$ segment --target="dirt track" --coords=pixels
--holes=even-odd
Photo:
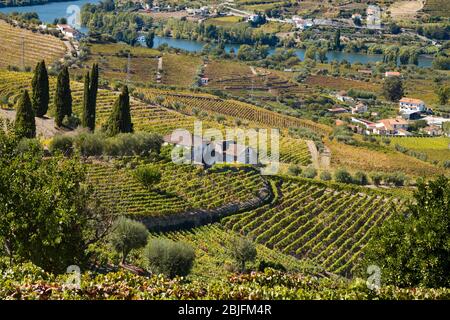
[[[58,134],[68,133],[63,129],[55,128],[55,124],[54,119],[50,118],[41,118],[35,117],[36,125],[36,131],[38,137],[42,137],[45,139],[50,138]],[[10,110],[0,109],[0,118],[7,119],[11,121],[15,121],[16,111],[14,110]]]

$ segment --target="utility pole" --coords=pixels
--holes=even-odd
[[[25,56],[24,58],[25,52],[25,39],[23,35],[22,36],[22,52],[21,61],[22,67],[22,71],[25,71]]]
[[[130,77],[130,75],[131,61],[131,57],[129,52],[128,54],[127,65],[127,76],[126,81],[128,86],[131,78]]]

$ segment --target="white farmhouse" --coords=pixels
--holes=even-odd
[[[424,102],[422,100],[418,99],[409,98],[403,97],[399,102],[399,109],[400,113],[413,111],[416,112],[422,112],[426,110],[426,106]]]

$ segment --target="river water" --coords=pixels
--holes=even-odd
[[[68,12],[68,8],[73,5],[77,6],[80,8],[87,3],[97,3],[101,0],[77,0],[79,1],[54,2],[42,5],[38,5],[21,7],[16,7],[0,8],[0,12],[6,13],[17,12],[36,12],[39,16],[40,20],[46,23],[51,23],[57,18],[65,17],[68,18],[73,14],[73,9]],[[346,52],[330,51],[326,54],[329,62],[335,60],[339,61],[346,60],[351,63],[372,63],[382,61],[383,55],[371,54],[348,53]],[[196,52],[201,51],[203,47],[206,43],[192,40],[177,39],[168,37],[159,37],[155,37],[154,46],[157,47],[162,44],[166,44],[172,47],[185,50],[191,52]],[[420,55],[419,60],[419,67],[431,67],[432,61],[434,59]],[[228,53],[233,48],[236,53],[240,46],[239,44],[225,44],[225,49]],[[304,59],[305,51],[304,49],[297,49],[296,52],[297,56],[302,60]],[[84,28],[78,28],[83,32],[88,31]],[[274,52],[276,48],[271,48],[270,53]]]

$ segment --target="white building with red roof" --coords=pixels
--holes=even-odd
[[[419,112],[423,112],[426,110],[426,106],[424,102],[422,100],[418,99],[403,97],[403,98],[399,100],[399,110],[401,113],[404,112],[412,112],[410,111]]]

